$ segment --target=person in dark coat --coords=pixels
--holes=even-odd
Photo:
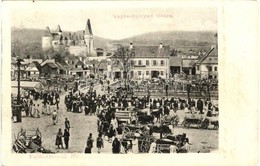
[[[70,126],[70,122],[66,117],[65,120],[65,130],[66,128],[69,132]]]
[[[64,136],[65,149],[68,149],[69,145],[69,140],[70,134],[68,130],[66,129],[64,129],[64,133],[63,138]]]
[[[62,149],[63,149],[63,145],[62,140],[63,134],[61,128],[60,128],[56,136],[56,141],[55,145],[59,146],[58,147],[59,150],[61,145]]]
[[[101,148],[104,148],[104,142],[103,144],[102,134],[100,133],[99,132],[98,137],[96,142],[96,146],[98,149],[98,153],[100,153]]]
[[[93,141],[94,141],[92,137],[92,133],[90,133],[88,138],[87,141],[87,147],[91,149],[89,149],[90,151],[91,154],[91,150],[93,146]]]
[[[200,98],[197,102],[197,109],[201,112],[199,113],[203,114],[203,102]]]
[[[121,145],[117,138],[115,138],[112,144],[112,152],[115,154],[121,153],[120,152]]]

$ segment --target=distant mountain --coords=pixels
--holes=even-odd
[[[158,45],[162,43],[165,45],[190,46],[193,46],[210,45],[215,43],[216,41],[214,34],[217,32],[209,32],[211,31],[205,32],[201,32],[181,31],[172,31],[168,32],[164,31],[158,31],[160,32],[155,32],[147,33],[135,36],[118,41],[118,42],[126,44],[128,44],[132,42],[134,45]]]

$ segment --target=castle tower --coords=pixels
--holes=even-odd
[[[52,49],[52,43],[53,37],[49,28],[50,27],[46,27],[46,29],[42,38],[42,47],[43,51],[46,51]]]
[[[84,38],[86,46],[87,46],[87,54],[94,54],[94,43],[92,30],[91,26],[90,19],[88,19],[87,22],[85,30]]]
[[[58,25],[57,28],[56,33],[57,31],[58,35],[62,35],[62,31],[60,27],[60,25]]]

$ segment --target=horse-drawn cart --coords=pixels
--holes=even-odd
[[[217,129],[219,128],[219,124],[218,119],[209,117],[198,116],[192,115],[190,116],[186,116],[183,121],[182,124],[184,126],[189,128],[192,125],[200,129],[209,129],[209,126],[213,125],[213,129]]]
[[[43,153],[54,153],[49,150],[46,150],[42,145],[42,135],[38,128],[36,129],[26,129],[28,130],[21,129],[19,133],[18,133],[16,138],[14,135],[15,139],[15,140],[13,144],[13,150],[17,153],[34,153],[38,152]]]
[[[190,116],[188,116],[184,117],[184,119],[182,123],[182,125],[188,128],[192,127],[190,126],[192,125],[194,127],[201,128],[201,125],[203,121],[203,117],[201,116],[196,116],[193,114]]]

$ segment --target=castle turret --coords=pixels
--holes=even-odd
[[[88,19],[87,22],[86,27],[84,33],[84,37],[85,43],[87,47],[87,53],[90,54],[94,54],[94,46],[93,35],[91,26],[90,19]]]
[[[46,27],[46,31],[45,29],[44,34],[42,38],[42,47],[43,51],[46,51],[52,48],[52,43],[53,37],[49,28],[50,27]]]
[[[62,35],[62,31],[60,27],[60,25],[58,25],[57,28],[56,32],[60,35]]]

